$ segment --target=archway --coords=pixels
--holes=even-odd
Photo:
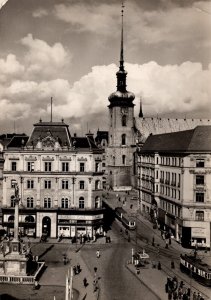
[[[45,216],[42,221],[42,234],[44,234],[48,236],[52,235],[51,234],[51,219],[47,216]]]

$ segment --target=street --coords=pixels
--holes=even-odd
[[[94,245],[91,247],[85,246],[82,250],[82,255],[89,269],[93,272],[93,268],[97,267],[98,271],[97,272],[98,277],[100,277],[99,281],[100,289],[100,300],[126,300],[130,299],[137,300],[143,299],[144,300],[154,300],[158,299],[155,295],[136,278],[125,266],[127,260],[131,259],[131,244],[119,234],[119,226],[115,221],[112,226],[112,230],[118,240],[115,244],[109,245],[99,245],[101,246]],[[98,248],[101,252],[101,257],[97,260],[95,253]]]

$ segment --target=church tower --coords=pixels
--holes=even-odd
[[[120,189],[126,187],[131,186],[131,181],[133,162],[133,157],[135,141],[134,134],[134,105],[133,100],[135,99],[135,95],[127,90],[126,80],[127,76],[127,73],[124,67],[124,63],[123,18],[123,10],[124,6],[122,4],[121,16],[122,20],[121,29],[121,39],[120,54],[119,69],[116,74],[117,80],[117,90],[109,96],[108,101],[109,99],[110,104],[108,105],[109,109],[109,142],[107,150],[108,183],[109,187]]]

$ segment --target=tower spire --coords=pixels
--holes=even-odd
[[[120,61],[119,70],[116,75],[117,75],[117,90],[123,93],[124,93],[127,91],[126,88],[126,79],[127,73],[124,68],[124,40],[123,29],[124,21],[123,23],[124,11],[124,7],[125,7],[123,2],[122,0],[121,11],[121,35],[120,52]]]
[[[123,24],[124,24],[123,22],[124,18],[123,20],[124,16],[124,7],[125,7],[123,2],[122,0],[122,4],[121,8],[122,6],[121,15],[121,39],[120,54],[120,65],[119,69],[122,71],[124,71],[124,39]]]

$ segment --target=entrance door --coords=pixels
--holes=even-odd
[[[46,234],[44,235],[49,236],[51,235],[51,219],[47,216],[45,216],[42,221],[42,234]]]

